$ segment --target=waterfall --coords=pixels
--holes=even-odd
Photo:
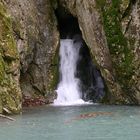
[[[70,105],[81,104],[86,103],[80,98],[82,97],[82,93],[80,91],[79,87],[80,81],[79,79],[75,77],[77,63],[79,56],[79,50],[81,46],[81,42],[76,42],[75,44],[74,40],[70,39],[61,39],[60,44],[60,49],[59,53],[60,59],[60,64],[59,68],[60,76],[60,81],[57,88],[56,93],[57,91],[57,98],[54,102],[55,105]]]

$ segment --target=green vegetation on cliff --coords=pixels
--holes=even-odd
[[[134,72],[133,69],[133,62],[132,64],[133,59],[133,55],[131,50],[132,49],[128,47],[128,41],[126,37],[124,35],[122,31],[122,27],[121,22],[123,13],[121,13],[120,9],[121,3],[122,5],[122,0],[117,0],[119,1],[114,0],[110,1],[102,0],[97,0],[98,9],[99,8],[100,8],[103,20],[103,23],[108,45],[112,59],[114,70],[115,68],[116,75],[116,79],[120,84],[124,91],[127,93],[129,88],[129,82],[131,79]],[[128,0],[126,1],[129,2]],[[124,4],[126,4],[125,2]]]
[[[12,112],[16,113],[20,111],[21,107],[20,98],[21,98],[20,93],[20,88],[17,82],[18,79],[16,79],[17,77],[13,75],[17,73],[16,72],[19,66],[18,54],[17,50],[13,36],[12,29],[12,25],[10,16],[7,14],[6,10],[2,4],[1,2],[0,4],[0,112],[1,114],[4,110],[5,111],[8,113]]]

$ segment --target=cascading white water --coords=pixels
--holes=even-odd
[[[79,79],[75,77],[77,63],[79,56],[79,50],[81,46],[81,44],[80,42],[76,43],[71,39],[62,39],[60,42],[60,49],[59,53],[60,57],[60,66],[59,70],[61,75],[61,79],[59,85],[58,83],[58,87],[56,91],[57,93],[57,98],[54,102],[54,105],[70,105],[81,104],[85,103],[81,98],[81,93],[79,87]]]

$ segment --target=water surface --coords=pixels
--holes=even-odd
[[[133,106],[114,106],[92,105],[86,106],[67,106],[63,107],[47,106],[43,107],[33,108],[24,109],[22,115],[14,116],[15,121],[11,121],[3,119],[0,119],[0,140],[140,140],[140,108]],[[80,118],[80,115],[85,114],[95,114],[100,114],[100,115],[90,117]],[[108,112],[111,114],[102,114],[104,112]]]

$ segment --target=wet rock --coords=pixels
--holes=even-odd
[[[23,99],[22,106],[25,107],[38,106],[47,104],[47,103],[44,97],[43,96],[39,96],[35,97],[23,95]]]
[[[1,0],[0,3],[0,48],[0,95],[1,93],[0,99],[2,99],[2,107],[4,107],[11,111],[11,113],[19,112],[21,109],[21,90],[24,97],[25,96],[29,96],[33,97],[42,95],[47,97],[48,91],[54,91],[56,84],[57,70],[57,61],[55,57],[59,43],[59,33],[57,30],[57,22],[54,14],[53,7],[52,3],[48,0],[45,1],[41,0],[31,1],[25,0],[26,1],[20,0],[11,0],[13,1],[5,0],[6,1]],[[52,65],[55,63],[56,65]]]
[[[100,70],[106,85],[106,96],[103,101],[108,103],[119,104],[140,104],[140,49],[140,2],[137,0],[112,1],[108,0],[58,0],[58,5],[56,0],[23,0],[0,0],[0,114],[4,110],[8,110],[12,113],[17,113],[21,111],[21,91],[25,97],[26,96],[32,97],[41,95],[45,97],[45,102],[49,103],[53,101],[56,96],[53,92],[58,80],[58,63],[59,59],[58,55],[59,43],[59,33],[57,29],[57,20],[53,10],[61,6],[68,10],[73,16],[77,18],[83,38],[89,48],[94,62]],[[37,97],[34,102],[40,102]]]
[[[57,22],[54,14],[53,7],[50,1],[48,0],[45,1],[41,0],[35,0],[37,1],[31,0],[32,1],[24,0],[26,1],[18,0],[15,0],[11,1],[5,1],[4,3],[7,8],[9,13],[12,18],[12,20],[14,35],[17,48],[19,53],[20,59],[20,69],[21,73],[20,78],[20,86],[23,94],[28,96],[28,95],[32,96],[37,95],[46,95],[48,92],[48,90],[54,90],[55,85],[53,85],[53,84],[56,79],[55,80],[55,75],[56,73],[54,72],[57,66],[52,67],[51,65],[53,62],[55,55],[57,47],[58,49],[59,39],[59,34],[57,30]]]
[[[101,73],[104,78],[107,88],[106,96],[104,99],[105,102],[116,104],[139,104],[139,99],[140,91],[138,85],[140,80],[138,76],[140,71],[139,63],[138,58],[139,60],[139,51],[140,41],[139,32],[140,25],[139,10],[140,6],[139,1],[131,1],[127,0],[118,2],[109,0],[105,1],[97,0],[75,0],[71,1],[63,0],[59,0],[59,5],[63,7],[69,11],[74,16],[78,18],[78,22],[84,39],[91,52],[93,60],[101,71]]]

